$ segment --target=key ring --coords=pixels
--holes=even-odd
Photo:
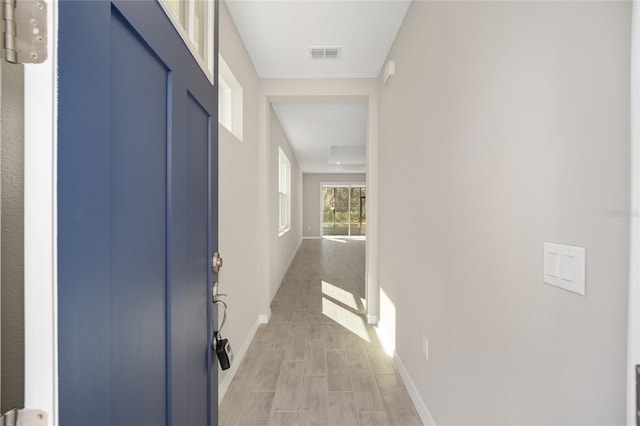
[[[220,335],[220,333],[226,321],[227,317],[227,304],[223,301],[218,299],[212,303],[216,304],[220,304],[223,308],[223,317],[221,323],[218,328],[218,329],[214,334],[214,339],[216,335]]]

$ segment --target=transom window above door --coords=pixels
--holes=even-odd
[[[159,0],[160,4],[203,71],[213,85],[214,83],[214,57],[213,53],[214,39],[214,30],[213,26],[215,9],[213,0]]]

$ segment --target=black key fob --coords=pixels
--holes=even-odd
[[[229,369],[233,360],[233,353],[230,345],[227,339],[215,339],[215,350],[222,370],[226,370]]]

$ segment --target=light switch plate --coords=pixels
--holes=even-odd
[[[545,242],[543,249],[543,281],[548,284],[582,295],[586,295],[586,249],[581,247]]]

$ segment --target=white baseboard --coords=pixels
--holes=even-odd
[[[303,236],[302,240],[303,239],[304,240],[321,239],[323,238],[320,236]]]
[[[261,321],[268,316],[264,315],[259,315],[256,321],[252,327],[247,337],[243,343],[239,351],[234,353],[235,356],[231,367],[218,387],[218,403],[221,402],[233,379],[238,369],[238,368],[246,354],[253,339],[254,338],[260,324],[266,323],[268,321]]]
[[[367,320],[368,324],[375,325],[379,324],[379,320],[378,316],[374,315],[367,315]]]
[[[394,352],[393,360],[393,364],[400,376],[411,398],[422,421],[427,426],[437,426],[425,403],[418,392],[416,387],[398,355],[397,352]]]

